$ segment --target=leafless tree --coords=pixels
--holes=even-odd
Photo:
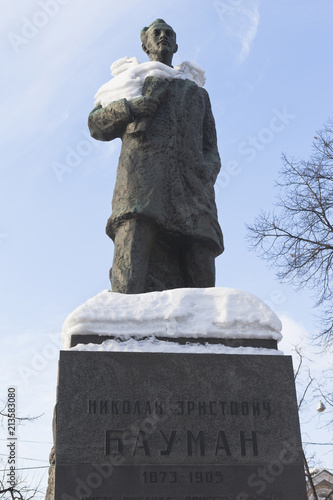
[[[31,500],[38,497],[36,496],[42,492],[39,489],[39,485],[33,485],[26,480],[23,476],[17,478],[14,486],[10,486],[6,481],[6,474],[4,471],[0,481],[0,500]]]
[[[295,379],[297,391],[298,411],[301,412],[307,404],[308,397],[312,403],[317,391],[317,390],[308,394],[315,384],[319,387],[319,385],[313,376],[307,362],[310,361],[305,355],[302,345],[296,345],[293,350],[297,356],[298,360],[297,366],[295,369]],[[306,478],[308,495],[314,500],[319,500],[317,489],[313,480],[314,471],[321,470],[310,466],[310,462],[316,461],[314,456],[310,458],[306,455],[304,448],[303,450],[303,455],[304,469]],[[332,491],[330,493],[325,500],[331,500]]]
[[[8,467],[8,463],[2,460],[0,463],[0,500],[31,500],[37,498],[37,495],[42,495],[40,488],[40,482],[34,485],[32,481],[30,481],[16,469],[15,474],[15,484],[8,482],[8,475],[9,471]],[[41,415],[34,417],[29,416],[25,417],[20,417],[14,416],[18,426],[26,422],[32,422],[43,416]],[[7,404],[5,402],[0,412],[0,421],[3,428],[4,426],[4,422],[2,422],[8,418]]]
[[[313,152],[308,161],[289,158],[284,154],[282,158],[283,166],[277,186],[279,190],[274,210],[270,212],[261,212],[252,225],[247,226],[251,248],[258,250],[260,256],[266,260],[275,268],[277,276],[283,282],[290,282],[300,288],[308,287],[312,289],[315,300],[315,307],[319,307],[319,315],[321,328],[319,336],[323,342],[333,343],[333,291],[332,287],[333,269],[332,265],[333,259],[333,120],[329,120],[313,140]]]

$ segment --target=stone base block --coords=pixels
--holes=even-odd
[[[55,496],[56,500],[213,500],[306,500],[306,494],[298,416],[291,358],[286,356],[199,354],[127,353],[63,351],[60,358],[56,429],[56,465]]]

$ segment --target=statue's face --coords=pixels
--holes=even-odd
[[[147,37],[146,39],[145,50],[149,56],[150,60],[153,60],[162,62],[171,61],[173,55],[177,50],[176,38],[176,34],[171,27],[165,24],[155,24],[150,28],[149,28],[146,35]]]

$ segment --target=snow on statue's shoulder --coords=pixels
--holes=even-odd
[[[130,70],[134,68],[140,64],[137,58],[135,57],[130,57],[126,56],[122,58],[117,60],[112,64],[110,68],[112,77],[115,77],[126,71]]]
[[[257,297],[247,292],[229,288],[215,288],[186,288],[132,295],[119,294],[105,290],[79,307],[70,314],[63,325],[62,341],[65,348],[70,348],[72,335],[93,335],[121,337],[125,339],[151,336],[167,338],[187,338],[264,339],[281,340],[281,321],[269,307]]]
[[[130,101],[142,95],[142,90],[145,78],[151,76],[166,79],[187,79],[195,82],[198,86],[203,87],[205,83],[205,71],[198,65],[192,62],[186,61],[175,67],[170,67],[158,61],[149,61],[140,64],[136,57],[130,57],[126,56],[114,62],[111,66],[111,74],[113,78],[99,88],[95,96],[95,107],[100,106],[105,107],[115,101],[122,99],[126,99]]]
[[[182,62],[180,65],[175,67],[175,71],[176,70],[180,72],[178,73],[184,75],[180,78],[186,79],[189,79],[195,82],[198,86],[202,87],[204,86],[206,81],[205,72],[200,66],[195,63],[187,61]]]

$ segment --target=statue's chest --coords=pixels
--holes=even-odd
[[[161,111],[163,115],[172,121],[181,124],[181,126],[187,128],[191,127],[192,122],[201,122],[205,111],[205,104],[201,89],[193,82],[186,80],[175,79],[171,81],[170,80]]]

